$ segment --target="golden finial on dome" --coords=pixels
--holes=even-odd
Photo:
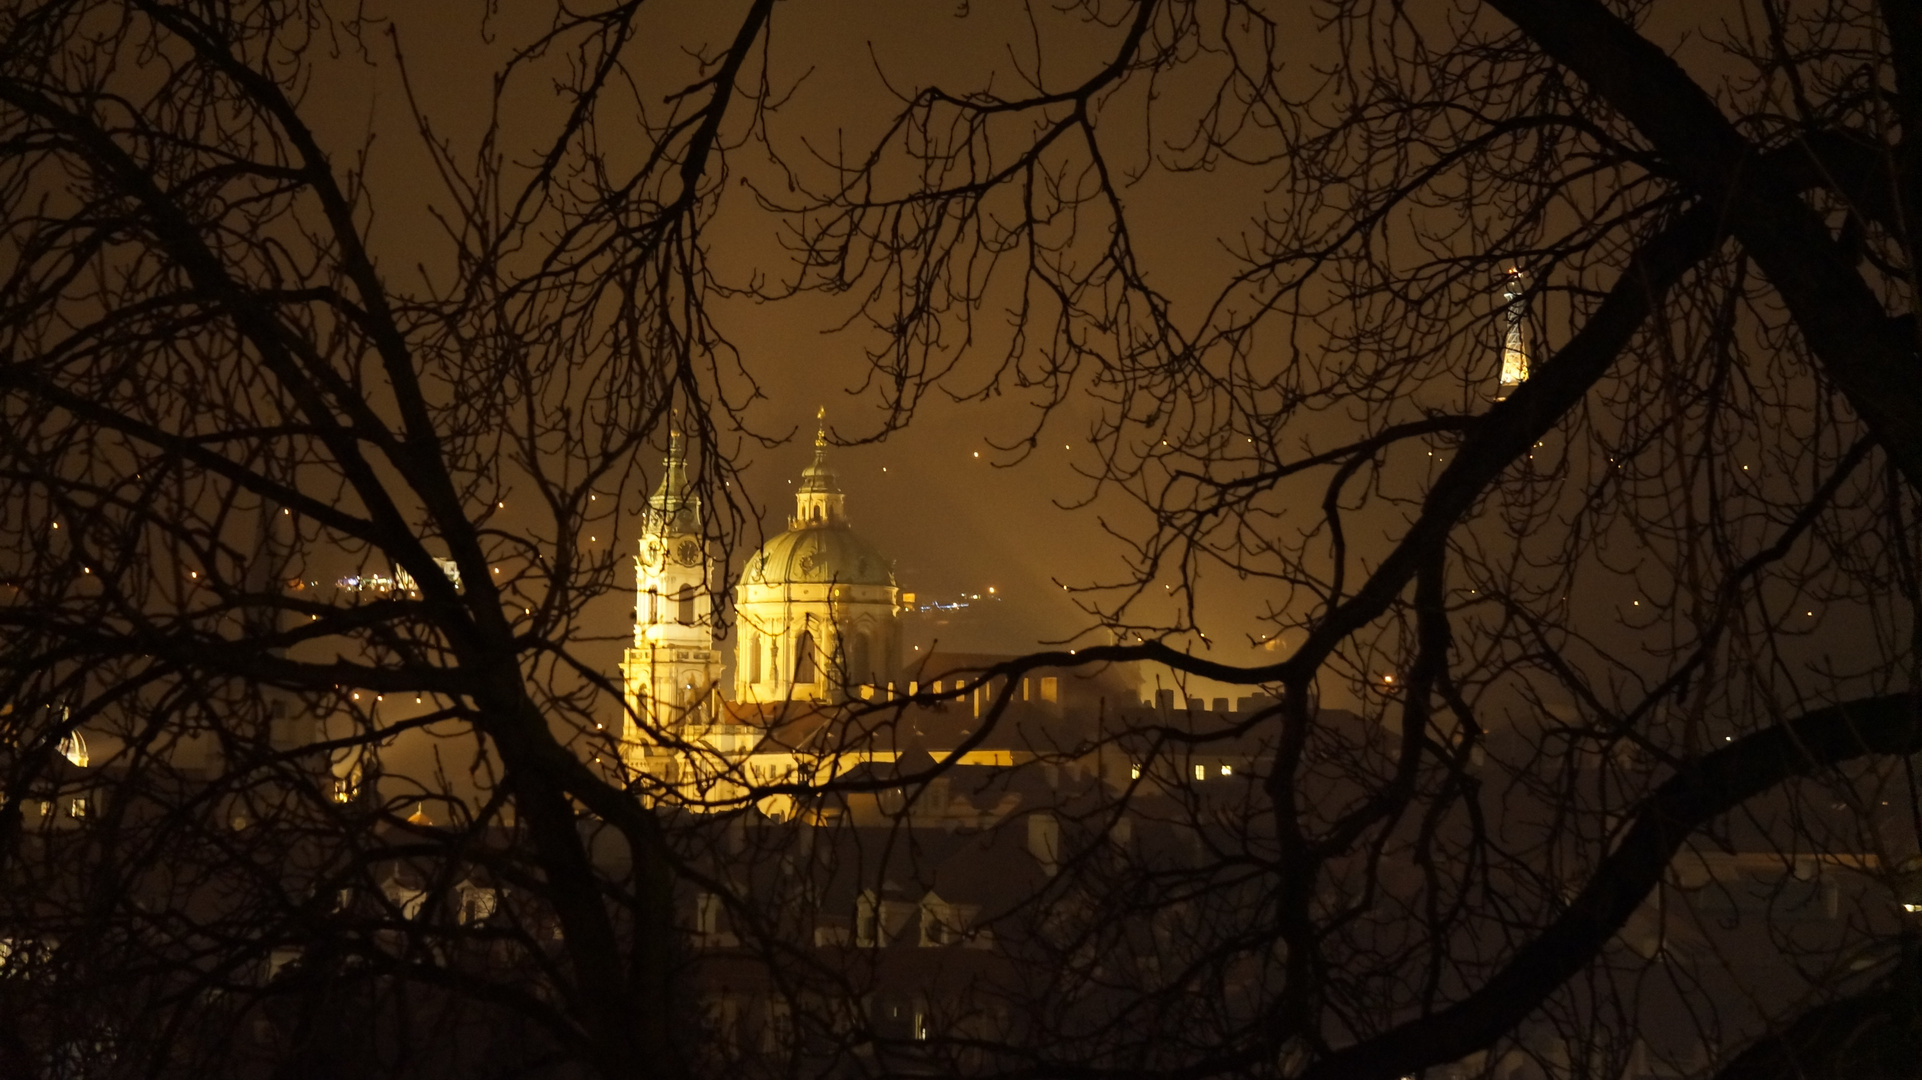
[[[820,406],[817,411],[817,434],[815,443],[816,449],[824,449],[827,445],[825,430],[825,406]]]

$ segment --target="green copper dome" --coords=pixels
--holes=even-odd
[[[770,539],[747,560],[742,579],[745,584],[763,585],[802,584],[896,585],[890,564],[873,547],[853,533],[847,523],[844,494],[839,486],[837,473],[828,462],[824,411],[816,416],[822,425],[816,435],[814,461],[802,472],[802,482],[796,490],[796,508],[788,531]]]
[[[742,578],[743,583],[756,585],[809,584],[813,583],[894,586],[895,580],[889,562],[870,545],[845,526],[830,526],[797,528],[773,537],[748,559]]]

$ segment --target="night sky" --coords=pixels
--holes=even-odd
[[[1090,625],[1060,586],[1123,578],[1125,550],[1102,532],[1101,521],[1141,521],[1140,511],[1119,497],[1070,511],[1054,505],[1084,501],[1091,488],[1071,467],[1093,465],[1086,442],[1088,416],[1071,405],[1052,419],[1025,462],[995,446],[1017,440],[1032,415],[1033,403],[1011,394],[961,405],[931,398],[909,428],[880,443],[834,449],[856,528],[896,561],[899,583],[925,601],[977,593],[1004,598],[983,616],[946,631],[910,624],[907,641],[925,645],[939,632],[950,649],[1010,651],[1071,636]],[[1015,5],[979,5],[964,18],[951,5],[782,4],[774,30],[775,81],[788,86],[811,65],[797,92],[770,123],[785,150],[843,133],[847,146],[857,146],[897,106],[876,71],[877,61],[898,87],[939,79],[951,86],[1005,85],[1008,41],[1026,38]],[[762,434],[796,434],[776,450],[746,447],[752,498],[763,508],[766,536],[781,530],[791,505],[791,482],[808,458],[816,408],[824,405],[836,440],[856,443],[878,432],[882,415],[875,394],[849,394],[864,375],[863,351],[882,341],[872,328],[833,329],[847,319],[850,301],[812,296],[776,303],[720,302],[717,320],[765,389],[748,418]],[[404,289],[443,264],[448,244],[425,209],[435,187],[416,181],[428,164],[411,129],[404,93],[391,58],[377,56],[369,63],[349,55],[321,68],[308,99],[332,146],[352,149],[376,131],[367,160],[376,247],[385,274]],[[476,131],[489,75],[507,43],[536,28],[505,17],[493,25],[494,46],[478,44],[478,20],[471,4],[446,2],[394,5],[391,14],[423,108],[456,145]],[[1220,194],[1225,187],[1260,196],[1248,177],[1214,175],[1141,184],[1142,205],[1166,205],[1139,238],[1152,280],[1178,304],[1204,301],[1231,265],[1216,237],[1233,234],[1246,208]],[[733,152],[727,201],[709,233],[717,268],[740,282],[753,272],[786,272],[771,216],[753,206],[744,182],[769,183],[763,155],[753,146]],[[689,38],[723,41],[733,28],[723,17],[707,27],[665,23],[646,55],[661,60],[662,87],[678,86],[688,72],[673,67]],[[978,323],[981,339],[947,384],[957,391],[976,389],[1005,342],[992,340],[1006,320],[991,310]],[[1107,28],[1078,26],[1046,45],[1051,76],[1079,54],[1089,63],[1116,35]],[[1251,606],[1211,594],[1223,657],[1251,661],[1257,654],[1232,643],[1261,629],[1244,618]],[[530,99],[522,127],[533,133],[553,103]],[[607,606],[611,625],[626,620],[625,593]],[[607,646],[610,669],[619,646]]]
[[[1018,391],[958,404],[930,396],[907,429],[880,442],[833,449],[855,527],[896,562],[898,581],[922,602],[993,593],[999,602],[943,629],[910,620],[905,642],[970,651],[1017,652],[1043,641],[1096,641],[1063,586],[1126,579],[1127,548],[1103,533],[1103,524],[1136,531],[1147,519],[1137,504],[1115,492],[1072,510],[1092,489],[1073,469],[1094,464],[1085,441],[1093,404],[1075,397],[1050,420],[1025,461],[998,447],[1027,431],[1034,404]],[[1035,49],[1018,6],[877,3],[782,3],[774,15],[771,82],[789,98],[768,122],[773,143],[794,162],[839,143],[851,153],[868,145],[900,103],[887,89],[1009,87],[1010,64],[1031,65]],[[866,373],[864,351],[885,347],[886,335],[853,319],[855,298],[810,296],[770,303],[720,299],[712,311],[764,391],[746,418],[760,434],[790,437],[776,449],[741,443],[752,500],[762,509],[761,536],[781,531],[791,504],[791,485],[810,452],[815,410],[824,405],[836,441],[861,443],[878,433],[884,416],[876,392],[851,393]],[[435,192],[392,57],[359,58],[350,53],[316,71],[309,108],[340,161],[375,133],[367,161],[375,249],[390,280],[405,289],[445,264],[448,243],[426,209]],[[1255,168],[1225,164],[1213,171],[1173,176],[1155,169],[1125,191],[1135,243],[1149,281],[1170,300],[1177,320],[1197,317],[1237,266],[1230,252],[1263,206],[1264,174]],[[459,154],[471,152],[492,74],[510,46],[541,28],[499,15],[483,44],[477,10],[457,0],[390,5],[420,105]],[[777,198],[784,192],[761,147],[735,133],[722,209],[706,233],[717,272],[732,283],[793,272],[773,216],[754,205],[754,185]],[[1250,664],[1276,658],[1252,643],[1269,628],[1255,617],[1275,590],[1242,586],[1226,574],[1203,580],[1198,613],[1216,659]],[[717,48],[734,32],[734,7],[678,5],[658,13],[658,38],[644,44],[662,94],[684,86],[693,70],[682,50],[702,40]],[[1117,31],[1055,17],[1039,42],[1050,84],[1074,78],[1077,63],[1091,70]],[[1006,345],[1006,314],[989,306],[975,321],[976,338],[943,385],[958,395],[978,391]],[[578,643],[581,654],[612,674],[627,630],[631,580],[626,575],[585,628],[601,641]],[[517,131],[530,146],[556,118],[559,102],[532,93],[513,100],[502,143],[513,156]],[[1294,72],[1309,80],[1333,43],[1304,20],[1285,45]],[[1483,309],[1462,312],[1463,323],[1487,338],[1487,377],[1496,372],[1496,290]],[[1325,445],[1356,430],[1344,415],[1297,423],[1294,438]],[[1400,530],[1400,516],[1357,517],[1354,543],[1382,545]],[[1680,44],[1685,63],[1713,57],[1683,25],[1656,22],[1650,33]],[[1145,161],[1146,143],[1109,124],[1116,163],[1137,168]],[[625,494],[636,512],[658,469],[658,458],[642,462],[649,480]],[[1124,95],[1105,105],[1116,111],[1142,107]],[[757,536],[736,544],[734,571]],[[1423,482],[1421,469],[1406,473],[1411,492]],[[620,542],[631,549],[636,525],[631,519]]]

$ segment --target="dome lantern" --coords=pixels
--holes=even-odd
[[[825,432],[825,407],[817,412],[817,431],[813,461],[803,472],[796,494],[796,510],[789,523],[790,530],[824,527],[847,527],[846,498],[838,483],[838,474],[827,461],[826,454],[828,444]]]

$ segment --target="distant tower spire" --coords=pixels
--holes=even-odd
[[[1530,365],[1526,323],[1527,303],[1525,292],[1526,276],[1519,267],[1511,267],[1506,273],[1503,285],[1503,299],[1505,303],[1499,391],[1495,400],[1504,400],[1529,377]]]

